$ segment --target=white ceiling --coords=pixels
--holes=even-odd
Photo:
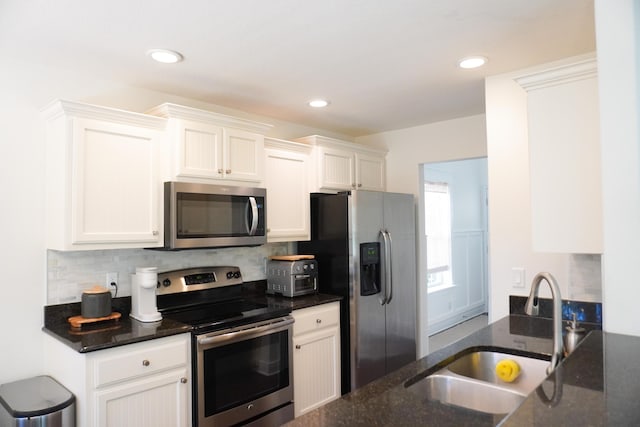
[[[62,65],[129,84],[353,136],[359,136],[484,112],[483,77],[596,50],[592,0],[89,0],[0,0],[0,48],[5,56],[41,64]],[[148,49],[161,47],[180,51],[186,59],[182,63],[171,65],[153,63],[145,54]],[[459,58],[476,53],[490,58],[487,66],[477,70],[462,70],[455,67]],[[305,102],[316,97],[327,97],[332,104],[323,110],[311,109]]]

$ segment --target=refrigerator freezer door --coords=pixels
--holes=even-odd
[[[392,277],[390,301],[385,305],[386,311],[386,371],[390,372],[416,360],[416,308],[417,300],[415,240],[415,209],[412,195],[392,193],[385,193],[384,200],[384,229],[389,233],[391,244],[391,269]]]
[[[383,303],[384,293],[380,292],[372,295],[362,295],[360,287],[361,280],[360,273],[360,244],[367,242],[378,242],[380,233],[383,226],[383,193],[362,191],[352,192],[351,199],[351,235],[352,277],[350,297],[350,311],[352,334],[352,360],[351,385],[352,389],[358,388],[386,374],[386,365],[385,342],[386,337],[385,324],[385,307]]]

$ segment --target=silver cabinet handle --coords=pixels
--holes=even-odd
[[[232,170],[231,172],[231,169],[228,169],[224,172],[227,174],[231,174]]]
[[[316,323],[319,324],[323,321],[320,319],[316,319]]]
[[[360,183],[356,186],[360,188],[361,186],[362,188],[362,184]]]
[[[295,348],[299,350],[300,348],[301,350],[301,345],[297,344],[299,345],[296,345]]]
[[[188,381],[186,377],[182,377],[180,380],[180,381],[182,384],[186,384]]]
[[[223,168],[222,170],[221,168],[217,170],[218,174],[222,175],[224,171],[223,172]]]
[[[159,231],[157,230],[153,230],[152,233],[153,236],[157,236],[159,235]]]
[[[150,365],[150,361],[145,359],[145,360],[142,361],[142,365],[146,367]]]

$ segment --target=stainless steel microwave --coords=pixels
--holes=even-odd
[[[200,248],[261,245],[266,243],[266,189],[215,185],[171,181],[164,184],[164,249],[174,250]]]

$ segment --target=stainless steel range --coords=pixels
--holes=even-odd
[[[242,277],[239,267],[206,267],[171,271],[158,274],[157,305],[163,316],[192,326],[192,367],[194,380],[193,391],[193,417],[195,426],[204,427],[240,425],[265,426],[278,426],[293,418],[292,351],[291,339],[293,319],[286,308],[275,308],[242,298]]]

